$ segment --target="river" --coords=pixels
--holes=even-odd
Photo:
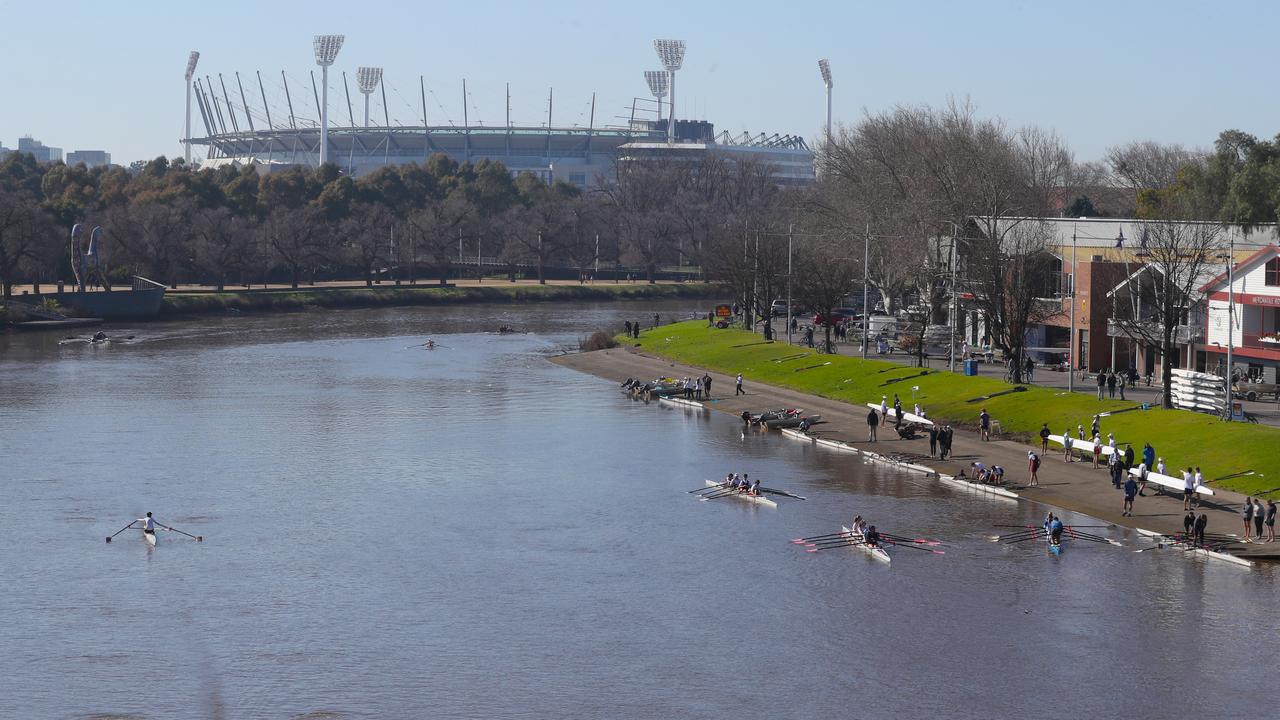
[[[1275,716],[1278,573],[1271,567],[1251,571],[1170,551],[1134,553],[1147,545],[1121,528],[1099,530],[1127,547],[1077,543],[1053,557],[1038,543],[990,543],[994,525],[1038,522],[1043,506],[964,495],[889,468],[827,453],[772,434],[741,434],[737,420],[628,401],[613,384],[554,365],[546,359],[596,328],[695,310],[696,302],[401,308],[219,318],[109,328],[122,341],[95,346],[43,334],[0,336],[1,483],[0,718],[910,718]],[[944,556],[898,548],[889,567],[847,548],[807,554],[789,539],[833,531],[857,511],[883,528],[947,540]],[[730,471],[745,471],[809,499],[761,509],[735,500],[701,502],[685,492]],[[146,511],[204,541],[164,532],[151,550],[134,530],[103,539]],[[503,322],[527,333],[486,334]],[[441,344],[434,351],[414,346],[430,335]]]

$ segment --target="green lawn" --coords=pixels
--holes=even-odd
[[[898,392],[905,410],[913,406],[913,386],[919,387],[914,396],[926,409],[930,419],[946,419],[954,424],[976,427],[978,414],[984,406],[1004,432],[1031,441],[1046,420],[1055,435],[1083,424],[1087,432],[1094,413],[1140,408],[1136,402],[1098,401],[1091,395],[1028,385],[1026,390],[975,402],[971,401],[1015,387],[1002,381],[838,355],[825,355],[782,343],[769,343],[746,331],[708,328],[703,321],[691,321],[642,332],[639,340],[629,340],[647,351],[675,360],[732,374],[742,372],[747,383],[760,382],[861,405]],[[1143,442],[1149,442],[1171,469],[1199,465],[1207,480],[1252,469],[1256,474],[1213,482],[1213,486],[1250,494],[1280,490],[1280,429],[1240,423],[1225,423],[1209,415],[1180,410],[1137,409],[1101,419],[1102,434],[1114,433],[1118,443],[1131,443],[1140,459]]]

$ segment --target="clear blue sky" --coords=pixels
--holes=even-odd
[[[835,79],[835,120],[839,123],[901,103],[945,103],[949,97],[970,100],[983,115],[1003,117],[1010,125],[1036,124],[1054,128],[1071,144],[1079,160],[1099,159],[1108,146],[1141,138],[1207,147],[1222,129],[1237,128],[1268,138],[1280,130],[1280,104],[1270,60],[1280,5],[1266,2],[948,2],[943,0],[827,2],[628,2],[565,0],[546,2],[240,2],[57,2],[0,0],[0,144],[13,148],[24,133],[63,149],[108,149],[116,162],[180,153],[187,51],[200,50],[199,75],[241,72],[252,105],[261,105],[251,71],[262,69],[269,99],[279,94],[279,72],[287,70],[298,115],[310,112],[311,35],[342,32],[348,38],[334,69],[353,75],[357,65],[384,66],[391,115],[407,125],[418,120],[418,74],[427,76],[429,121],[461,123],[461,78],[467,77],[472,120],[502,124],[504,83],[511,82],[514,122],[534,124],[544,121],[548,87],[555,87],[554,124],[585,124],[592,91],[597,93],[597,122],[615,122],[633,96],[649,96],[641,72],[659,67],[650,42],[658,36],[685,39],[689,49],[678,81],[678,116],[710,119],[721,130],[819,135],[826,107],[816,59],[829,57]],[[331,75],[331,119],[347,122],[339,75]]]

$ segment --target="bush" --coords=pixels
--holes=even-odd
[[[579,341],[579,347],[581,351],[585,352],[618,347],[619,343],[612,335],[604,331],[596,331],[590,336]]]

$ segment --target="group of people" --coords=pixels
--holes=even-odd
[[[994,465],[987,467],[982,461],[975,461],[970,463],[969,470],[972,474],[970,479],[975,482],[989,484],[1002,485],[1004,481],[1005,472],[1004,468],[998,465]],[[961,475],[966,474],[962,470]]]
[[[638,338],[641,331],[641,326],[639,322],[624,321],[624,333],[627,337]],[[660,325],[660,315],[655,313],[653,320],[653,327],[656,328]]]
[[[1265,508],[1260,498],[1247,498],[1243,504],[1242,517],[1244,524],[1243,542],[1271,542],[1276,539],[1275,532],[1276,505],[1274,500],[1268,500]],[[1266,529],[1266,538],[1264,539],[1264,525]]]
[[[865,519],[859,514],[853,520],[851,524],[851,529],[854,534],[861,538],[862,542],[872,547],[879,547],[880,543],[880,535],[874,526],[869,526]]]
[[[730,473],[725,478],[724,484],[727,489],[753,496],[758,496],[760,493],[760,480],[750,481],[747,473],[738,474]]]
[[[1139,376],[1135,368],[1130,368],[1118,372],[1112,369],[1105,369],[1097,374],[1097,400],[1104,400],[1104,391],[1109,399],[1116,399],[1116,394],[1118,389],[1120,400],[1126,400],[1125,393],[1126,388],[1136,386]],[[1152,376],[1148,372],[1148,387]]]
[[[1207,514],[1202,513],[1197,517],[1194,512],[1188,511],[1183,520],[1184,537],[1190,544],[1201,547],[1205,544],[1205,530],[1207,526],[1208,520]]]
[[[702,400],[711,398],[711,391],[712,379],[709,374],[705,374],[700,378],[696,378],[684,377],[679,381],[683,397],[690,400]]]

